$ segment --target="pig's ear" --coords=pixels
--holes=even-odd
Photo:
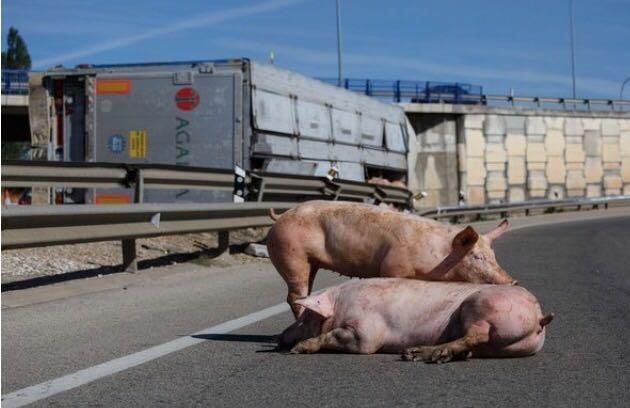
[[[327,318],[333,315],[333,305],[330,298],[326,292],[320,294],[296,300],[295,303],[313,311],[322,316]]]
[[[474,246],[479,239],[479,235],[472,227],[468,226],[456,235],[452,242],[452,251],[427,275],[428,279],[440,279],[443,275],[447,273],[463,259]]]
[[[467,227],[458,233],[454,238],[452,242],[453,251],[459,251],[463,250],[466,252],[464,254],[471,250],[476,243],[479,239],[479,235],[471,226],[467,226]]]
[[[509,223],[507,219],[503,219],[499,225],[494,229],[486,234],[485,235],[485,236],[490,242],[491,243],[498,238],[507,231],[508,227],[509,227]]]

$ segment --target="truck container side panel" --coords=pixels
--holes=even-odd
[[[348,180],[361,181],[365,181],[365,171],[363,165],[359,163],[351,162],[338,162],[337,167],[339,170],[339,178]]]
[[[402,129],[401,125],[397,123],[386,122],[385,126],[386,142],[388,149],[397,152],[407,152],[407,147],[404,135]]]
[[[254,152],[262,155],[271,156],[282,156],[296,158],[298,157],[298,152],[297,139],[292,137],[262,134],[256,134],[253,149]]]
[[[257,129],[287,134],[292,135],[296,133],[296,121],[292,99],[286,96],[280,95],[257,89],[253,89],[254,112],[255,126]]]
[[[326,142],[320,141],[302,139],[298,141],[299,153],[298,157],[308,159],[331,160],[332,152],[332,145]]]
[[[264,170],[269,172],[289,174],[304,175],[313,176],[315,175],[318,164],[313,162],[300,161],[296,160],[278,159],[270,159],[267,164]]]
[[[300,136],[304,136],[324,140],[331,140],[331,121],[329,108],[323,105],[309,102],[298,99],[297,101],[298,123]]]
[[[362,156],[362,161],[371,166],[378,167],[384,167],[387,163],[387,154],[385,151],[378,149],[365,148],[361,150]]]
[[[386,162],[385,167],[393,169],[398,169],[403,168],[406,164],[406,154],[393,152],[386,152]]]
[[[350,145],[334,144],[331,149],[331,154],[330,159],[334,161],[343,161],[359,163],[361,162],[361,148],[356,146]]]
[[[383,121],[379,119],[376,119],[362,114],[361,121],[361,144],[370,146],[381,147],[383,146]]]
[[[332,109],[333,131],[333,138],[335,141],[349,143],[359,145],[361,140],[359,117],[360,116],[353,112],[347,112],[337,109]]]
[[[330,105],[335,108],[349,112],[360,112],[365,115],[382,118],[395,123],[405,123],[405,115],[403,109],[396,105],[386,104],[375,99],[358,93],[339,88],[305,76],[269,65],[251,62],[251,72],[252,84],[257,88],[284,95],[297,95],[298,99],[317,103]]]

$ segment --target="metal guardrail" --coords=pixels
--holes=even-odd
[[[4,95],[27,95],[29,92],[28,71],[24,70],[2,69],[1,76],[2,80],[2,84],[1,93]]]
[[[2,210],[2,249],[9,249],[112,240],[124,240],[164,235],[226,230],[251,227],[269,226],[273,223],[268,213],[270,207],[281,213],[295,204],[274,202],[258,203],[241,203],[183,204],[134,204],[112,205],[71,205],[49,206],[5,206]]]
[[[111,240],[122,240],[123,266],[128,272],[137,270],[136,238],[210,231],[219,231],[219,244],[227,246],[227,231],[241,228],[267,226],[273,223],[267,212],[271,208],[281,212],[304,200],[317,199],[385,202],[411,208],[412,193],[403,188],[327,178],[256,172],[245,175],[231,170],[162,165],[140,165],[101,163],[6,161],[2,164],[2,188],[44,186],[94,188],[133,188],[135,204],[113,205],[76,205],[2,206],[2,249],[8,249]],[[145,189],[183,189],[232,191],[237,195],[253,198],[258,202],[199,204],[142,204]]]
[[[486,105],[498,107],[526,107],[560,109],[584,110],[588,111],[597,110],[626,111],[630,110],[630,100],[623,100],[588,98],[572,98],[504,95],[484,95],[482,86],[455,82],[414,81],[408,80],[378,80],[345,78],[342,83],[343,88],[377,98],[388,99],[398,103],[405,101],[416,103],[438,103],[476,105]],[[328,78],[319,78],[324,82],[334,85],[338,85],[338,79]]]
[[[439,207],[427,209],[418,212],[418,215],[434,219],[447,218],[452,218],[456,219],[463,216],[478,216],[498,214],[504,217],[511,213],[518,212],[523,212],[527,215],[534,210],[562,209],[567,208],[575,208],[578,210],[602,206],[606,208],[611,205],[630,205],[630,195],[590,198],[574,198],[558,200],[535,200],[524,202],[520,202],[501,204],[493,204],[473,206],[457,206]]]
[[[460,83],[428,81],[395,80],[362,79],[346,78],[342,83],[343,88],[377,98],[392,98],[394,102],[401,102],[404,100],[410,100],[414,102],[428,103],[441,102],[459,104],[476,104],[481,103],[481,99],[483,95],[482,86],[465,83]],[[338,85],[338,79],[328,78],[321,78],[322,81],[333,85]]]
[[[134,201],[138,203],[144,202],[144,189],[181,189],[227,191],[234,191],[237,177],[232,170],[164,165],[62,162],[3,161],[1,178],[3,187],[44,187],[48,186],[80,188],[135,188]],[[385,202],[412,208],[412,192],[403,188],[321,177],[305,176],[260,172],[250,172],[242,181],[244,188],[240,195],[245,196],[255,201],[276,201],[293,202],[315,199]]]

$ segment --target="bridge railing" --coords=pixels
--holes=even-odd
[[[484,105],[509,108],[520,107],[543,109],[554,109],[592,111],[602,110],[617,111],[630,111],[630,100],[619,100],[595,98],[576,98],[500,95],[484,95],[482,86],[456,82],[445,82],[398,80],[380,80],[347,78],[342,81],[343,88],[377,98],[391,100],[397,103],[403,102],[420,103],[441,103],[461,105]],[[334,85],[338,85],[338,80],[331,78],[319,78],[324,82]]]
[[[24,70],[2,69],[1,77],[2,79],[2,84],[1,93],[5,95],[27,95],[29,92],[28,75],[28,71]]]

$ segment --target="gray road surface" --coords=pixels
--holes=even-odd
[[[495,244],[499,260],[508,271],[539,298],[545,311],[553,311],[557,316],[548,329],[547,341],[541,353],[533,357],[517,359],[474,360],[440,365],[401,362],[396,355],[357,356],[336,354],[288,355],[272,352],[271,336],[279,332],[293,320],[286,311],[225,334],[197,336],[199,343],[36,402],[32,406],[169,406],[253,407],[272,406],[310,407],[343,406],[453,406],[457,407],[506,406],[627,406],[630,399],[630,360],[625,350],[630,338],[630,216],[516,229]],[[3,294],[2,327],[2,395],[85,369],[153,347],[193,333],[283,302],[286,287],[269,263],[261,263],[222,269],[209,269],[189,264],[127,276],[110,276],[88,282],[72,283]],[[323,270],[315,281],[320,288],[344,279]]]

